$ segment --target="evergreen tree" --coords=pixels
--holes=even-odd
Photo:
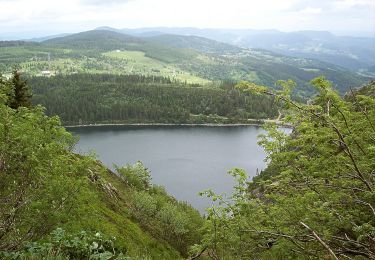
[[[11,96],[10,104],[9,104],[11,108],[16,109],[19,107],[31,107],[31,99],[32,95],[29,89],[27,82],[21,79],[21,73],[16,70],[13,72],[13,76],[11,80],[14,90],[14,94],[12,98]]]

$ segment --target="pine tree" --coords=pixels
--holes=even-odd
[[[10,103],[10,107],[14,109],[16,109],[19,107],[31,107],[31,99],[32,95],[27,84],[27,82],[21,79],[21,74],[16,69],[13,73],[13,76],[11,80],[14,90],[14,96],[11,98]]]

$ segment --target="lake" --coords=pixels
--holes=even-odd
[[[211,189],[218,193],[232,193],[234,182],[231,176],[227,174],[228,170],[235,167],[245,169],[250,177],[265,167],[265,154],[262,148],[257,145],[257,137],[263,130],[256,126],[227,126],[223,127],[201,126],[95,126],[89,127],[70,128],[69,131],[80,136],[76,151],[85,154],[94,149],[100,160],[107,166],[113,169],[113,164],[122,166],[128,163],[132,164],[140,160],[151,172],[153,183],[164,186],[169,193],[181,201],[186,201],[196,208],[201,212],[212,204],[210,200],[199,196],[198,192],[208,189]]]

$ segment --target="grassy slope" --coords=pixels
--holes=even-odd
[[[134,74],[151,75],[161,76],[166,77],[170,77],[181,81],[185,81],[191,83],[196,83],[203,84],[211,82],[203,78],[195,76],[189,73],[178,68],[177,66],[155,59],[146,56],[146,53],[139,51],[127,51],[112,51],[103,53],[104,56],[109,57],[115,59],[119,59],[119,62],[124,62],[124,73]]]
[[[100,232],[108,236],[113,236],[117,238],[116,246],[125,250],[127,255],[138,257],[151,257],[155,259],[180,259],[180,253],[163,239],[162,235],[147,228],[141,227],[141,223],[134,218],[134,197],[139,190],[110,171],[92,157],[77,155],[72,152],[73,137],[60,126],[58,118],[50,118],[45,116],[41,107],[30,110],[22,107],[16,111],[0,103],[0,130],[1,134],[0,143],[0,165],[0,195],[1,201],[0,221],[3,228],[5,223],[10,229],[2,229],[2,235],[0,239],[0,250],[16,250],[23,246],[23,242],[37,241],[46,237],[53,230],[60,226],[74,235],[82,231]],[[162,200],[179,204],[165,193],[156,193]],[[0,95],[4,103],[6,84],[0,84]],[[132,168],[126,168],[124,173],[131,172]],[[8,216],[12,216],[14,220],[10,221]],[[195,215],[199,213],[192,210]]]
[[[178,251],[159,238],[152,237],[148,232],[141,228],[137,222],[132,220],[129,209],[131,206],[131,197],[135,190],[129,186],[112,172],[107,169],[99,162],[92,164],[87,170],[88,176],[83,176],[85,180],[78,198],[74,207],[70,213],[70,218],[62,221],[60,227],[72,233],[82,230],[100,232],[107,235],[116,237],[117,245],[122,248],[126,249],[127,255],[137,257],[150,257],[153,259],[177,259],[181,257]]]

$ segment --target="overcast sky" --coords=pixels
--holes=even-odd
[[[119,28],[157,27],[157,26],[180,27],[223,28],[278,29],[284,31],[304,30],[308,29],[317,30],[326,30],[342,34],[375,35],[375,0],[0,0],[0,39],[18,38],[56,34],[66,32],[77,32],[91,29],[101,26],[109,26]]]

